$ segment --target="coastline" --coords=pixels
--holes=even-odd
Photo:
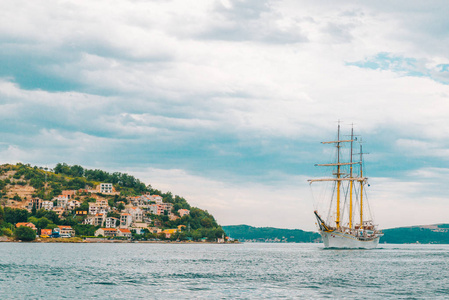
[[[241,242],[228,242],[224,243],[212,242],[206,242],[184,241],[141,241],[119,240],[113,240],[98,238],[81,238],[77,237],[71,238],[53,238],[37,239],[33,241],[26,241],[16,240],[13,238],[2,236],[0,238],[0,242],[9,243],[95,243],[135,243],[158,244],[227,244],[225,245],[234,244],[241,244]]]

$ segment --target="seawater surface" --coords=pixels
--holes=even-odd
[[[0,243],[0,299],[74,299],[231,299],[379,299],[383,298],[402,299],[449,299],[449,245],[382,245],[376,250],[324,250],[320,244],[262,244],[250,243],[229,245],[211,244],[84,244]]]

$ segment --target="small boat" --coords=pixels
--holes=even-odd
[[[333,141],[321,142],[324,144],[330,144],[335,146],[335,161],[331,163],[317,164],[316,166],[328,167],[332,168],[332,177],[326,178],[308,179],[310,184],[317,182],[331,184],[331,190],[320,212],[317,208],[314,213],[317,220],[318,230],[322,238],[325,248],[366,249],[371,249],[376,248],[383,233],[377,229],[378,226],[374,223],[370,209],[366,192],[366,187],[368,184],[368,179],[364,173],[363,153],[361,139],[354,136],[354,132],[352,127],[349,139],[341,139],[340,124],[338,124],[337,139]],[[355,141],[359,143],[360,153],[353,154]],[[358,157],[357,161],[353,160],[354,155]],[[348,157],[344,161],[344,156]]]

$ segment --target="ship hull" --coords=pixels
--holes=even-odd
[[[325,248],[354,249],[373,249],[377,247],[379,242],[380,236],[367,240],[362,240],[354,236],[349,234],[336,231],[328,232],[320,231]]]

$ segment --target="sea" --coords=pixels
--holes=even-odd
[[[0,243],[0,299],[7,299],[386,299],[449,299],[449,245],[403,245],[385,244],[374,250],[324,250],[322,244],[245,243],[239,244],[169,244],[119,243],[109,244],[17,243]]]

